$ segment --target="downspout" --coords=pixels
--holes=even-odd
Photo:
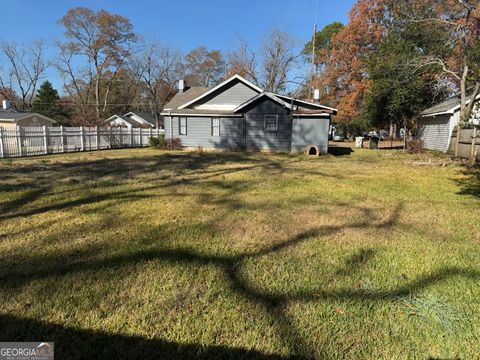
[[[172,113],[173,112],[169,111],[170,127],[170,139],[173,139],[173,126]]]

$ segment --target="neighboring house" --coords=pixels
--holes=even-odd
[[[19,112],[15,109],[11,107],[8,101],[3,100],[3,105],[1,110],[0,108],[0,127],[6,130],[14,130],[18,127],[35,127],[50,126],[54,125],[56,121],[46,116],[37,113],[33,113]]]
[[[115,127],[138,128],[156,128],[156,121],[154,117],[149,113],[138,113],[130,112],[124,115],[114,115],[104,121],[104,123],[110,126]]]
[[[417,137],[423,141],[426,149],[444,152],[448,151],[453,130],[460,120],[460,97],[454,97],[421,112],[418,118],[418,130]],[[478,104],[480,99],[480,95],[475,101],[477,102],[474,107],[470,122],[478,124],[480,119],[480,110]],[[470,99],[466,101],[469,103]]]
[[[316,145],[323,154],[328,152],[328,136],[331,117],[337,113],[335,109],[318,104],[294,99],[290,97],[267,92],[238,75],[234,76],[211,89],[197,87],[185,88],[180,80],[179,91],[165,107],[163,111],[166,138],[180,138],[184,147],[192,148],[202,147],[206,149],[255,149],[271,151],[294,152],[303,151],[307,145]]]

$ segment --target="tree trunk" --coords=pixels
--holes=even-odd
[[[97,73],[97,78],[95,82],[95,89],[96,113],[97,117],[100,118],[100,80],[98,75]]]
[[[471,99],[469,104],[468,104],[466,108],[465,115],[466,121],[470,121],[471,115],[474,108],[475,103],[475,99],[476,99],[480,91],[480,81],[477,81],[473,92],[471,95]]]
[[[467,111],[466,102],[467,102],[466,87],[467,78],[469,69],[467,64],[464,65],[463,73],[460,82],[461,97],[460,110],[460,114],[459,122],[457,126],[457,134],[455,146],[455,152],[454,154],[456,158],[458,156],[460,140],[460,131],[462,127],[462,123],[466,121],[466,109]]]
[[[403,122],[404,129],[403,144],[403,151],[406,152],[407,146],[407,119],[408,118],[404,117]]]

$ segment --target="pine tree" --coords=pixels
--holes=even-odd
[[[56,89],[54,89],[51,83],[47,80],[48,81],[43,82],[36,95],[33,101],[32,106],[32,111],[38,113],[56,120],[61,123],[65,120],[67,114],[62,107],[59,102],[60,98]]]

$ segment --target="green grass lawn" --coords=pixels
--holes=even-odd
[[[55,341],[56,359],[95,358],[318,358],[322,359],[401,358],[480,358],[480,172],[453,164],[436,155],[405,156],[402,152],[358,150],[348,156],[309,158],[301,156],[260,154],[163,152],[147,149],[105,151],[0,161],[0,341]]]

